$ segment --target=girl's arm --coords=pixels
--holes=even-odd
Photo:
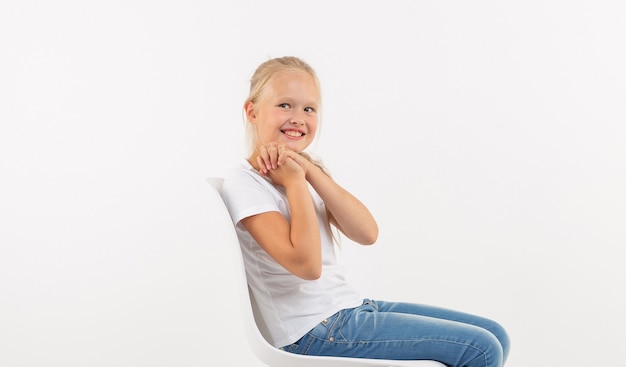
[[[291,159],[287,159],[283,164],[266,172],[275,184],[285,187],[291,218],[289,223],[279,212],[267,212],[245,218],[241,221],[244,226],[264,250],[280,264],[293,274],[303,279],[312,280],[318,279],[321,275],[322,261],[320,233],[319,225],[313,201],[310,194],[304,172],[301,166]]]
[[[376,221],[365,205],[350,193],[338,184],[318,167],[307,161],[306,166],[306,179],[316,191],[324,201],[327,208],[335,219],[334,223],[342,233],[352,240],[363,245],[368,245],[372,244],[377,240],[378,234],[378,227]]]

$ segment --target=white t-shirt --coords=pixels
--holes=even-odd
[[[343,268],[338,262],[336,254],[337,249],[325,224],[326,214],[324,203],[315,191],[309,186],[312,197],[315,203],[321,234],[322,258],[322,274],[318,280],[305,280],[292,274],[269,256],[246,230],[240,221],[249,216],[272,211],[280,212],[286,219],[290,219],[289,207],[284,188],[272,184],[270,179],[262,176],[244,159],[241,167],[230,172],[225,178],[223,185],[223,197],[235,225],[242,251],[248,283],[258,305],[262,317],[269,330],[269,342],[278,348],[294,343],[319,323],[342,309],[355,307],[361,304],[363,299],[346,281]]]

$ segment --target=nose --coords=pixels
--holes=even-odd
[[[296,125],[304,125],[304,124],[306,121],[304,115],[304,113],[299,113],[297,112],[291,117],[290,122],[291,124]]]

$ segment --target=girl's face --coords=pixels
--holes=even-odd
[[[318,111],[320,104],[320,93],[314,78],[306,72],[298,71],[290,71],[279,74],[270,80],[266,86],[260,99],[255,103],[248,102],[245,107],[247,117],[249,122],[256,126],[257,147],[273,142],[284,145],[295,152],[300,152],[310,145],[315,136],[318,123]]]

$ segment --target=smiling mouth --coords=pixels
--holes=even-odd
[[[304,133],[299,131],[291,130],[281,130],[281,134],[282,133],[290,137],[301,137],[307,134]]]

